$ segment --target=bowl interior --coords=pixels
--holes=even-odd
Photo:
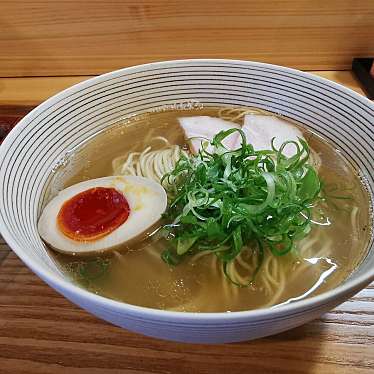
[[[23,119],[2,145],[0,162],[1,204],[0,219],[2,233],[18,255],[30,266],[40,274],[47,274],[63,282],[67,281],[47,254],[46,249],[37,232],[37,221],[46,191],[45,186],[57,161],[62,162],[74,148],[108,126],[124,118],[176,103],[198,101],[206,105],[255,106],[286,116],[301,123],[327,139],[343,152],[348,160],[359,168],[369,186],[374,187],[374,116],[373,103],[343,87],[320,78],[294,70],[265,64],[225,60],[190,60],[149,64],[117,71],[89,80],[64,91],[48,100]],[[374,276],[374,254],[372,249],[357,271],[351,276],[351,280],[366,280]]]

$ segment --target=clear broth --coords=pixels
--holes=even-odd
[[[331,224],[317,225],[303,242],[299,243],[299,256],[292,253],[277,259],[277,265],[284,274],[282,292],[275,286],[273,292],[269,292],[257,279],[248,287],[240,288],[230,283],[224,276],[214,255],[205,256],[197,262],[186,261],[177,266],[169,266],[161,260],[160,255],[165,246],[164,240],[153,236],[131,248],[123,247],[120,251],[103,256],[85,257],[70,256],[50,251],[62,271],[80,285],[99,295],[136,305],[161,309],[195,312],[215,312],[247,310],[286,303],[321,293],[335,287],[350,275],[363,258],[371,235],[370,227],[369,196],[356,171],[329,143],[302,127],[300,128],[313,151],[319,155],[321,162],[319,173],[331,190],[336,186],[335,194],[354,196],[354,201],[334,199],[324,210],[327,216],[314,218]],[[71,155],[66,164],[56,170],[49,188],[49,197],[55,195],[58,190],[85,180],[112,175],[112,160],[131,151],[143,151],[153,136],[163,136],[174,144],[184,145],[184,138],[176,118],[183,116],[207,115],[217,117],[220,108],[164,111],[144,115],[116,125],[96,136]]]

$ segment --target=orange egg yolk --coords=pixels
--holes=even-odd
[[[130,207],[124,195],[113,188],[96,187],[89,189],[78,194],[65,202],[62,206],[57,217],[57,223],[60,230],[65,236],[77,241],[93,241],[109,234],[121,225],[127,220],[130,213]]]

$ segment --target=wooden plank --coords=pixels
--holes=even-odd
[[[47,99],[49,97],[69,87],[86,79],[90,78],[90,76],[79,76],[75,77],[40,77],[18,78],[0,78],[0,105],[36,105]]]
[[[349,69],[353,57],[374,55],[374,2],[370,0],[314,0],[227,1],[221,0],[160,1],[148,0],[110,0],[103,3],[98,0],[59,1],[55,0],[2,0],[0,6],[2,27],[0,41],[0,76],[42,76],[96,74],[126,66],[158,60],[190,58],[229,58],[261,61],[310,70],[337,69]]]
[[[8,105],[37,105],[49,97],[70,86],[91,77],[89,76],[79,76],[75,77],[43,77],[21,78],[0,78],[0,106]],[[364,93],[357,82],[351,71],[317,71],[312,73],[325,78],[326,78],[346,86],[363,95]]]
[[[250,342],[221,345],[197,345],[168,342],[145,337],[110,325],[77,308],[50,288],[28,270],[12,252],[0,266],[0,370],[1,374],[26,373],[96,373],[207,373],[276,373],[283,374],[306,373],[331,373],[368,374],[374,366],[374,332],[371,328],[374,324],[374,284],[320,319],[282,334]]]
[[[0,234],[0,264],[7,256],[10,252],[10,248],[9,248],[4,240]]]

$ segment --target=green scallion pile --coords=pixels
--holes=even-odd
[[[165,216],[168,223],[163,227],[167,232],[169,247],[161,256],[166,263],[176,265],[187,256],[208,250],[215,254],[221,261],[225,270],[228,263],[236,258],[244,247],[252,243],[257,243],[260,261],[255,274],[262,263],[265,246],[276,256],[283,256],[295,247],[295,242],[306,236],[310,232],[312,209],[319,197],[321,182],[316,170],[308,163],[310,152],[307,142],[300,138],[298,142],[290,141],[283,143],[279,149],[275,148],[273,138],[271,150],[255,151],[252,145],[247,143],[244,133],[236,128],[218,133],[213,139],[211,144],[213,151],[208,150],[208,143],[203,144],[199,154],[189,157],[181,156],[172,172],[164,176],[163,181],[169,188],[170,201]],[[227,150],[221,142],[235,131],[239,132],[242,139],[242,147],[235,150]],[[284,148],[295,146],[296,154],[288,159],[284,154]]]

